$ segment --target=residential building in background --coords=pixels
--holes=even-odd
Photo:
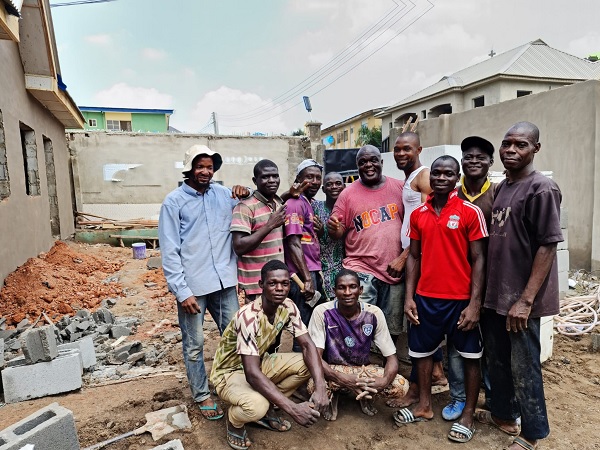
[[[119,108],[104,107],[78,106],[85,118],[85,129],[95,131],[103,130],[108,131],[143,132],[147,132],[164,133],[169,132],[169,119],[175,110],[156,109]]]
[[[600,62],[595,62],[566,53],[548,46],[543,40],[539,39],[497,55],[492,51],[489,58],[481,62],[444,77],[438,82],[406,98],[377,114],[377,118],[381,119],[383,124],[382,135],[384,139],[389,135],[389,130],[394,127],[399,127],[412,117],[421,121],[447,114],[457,113],[500,103],[520,97],[539,93],[591,79],[600,78]]]
[[[382,122],[380,118],[374,116],[382,111],[386,108],[376,108],[356,115],[336,124],[329,126],[321,131],[322,143],[329,149],[344,149],[357,147],[356,141],[358,137],[358,133],[362,125],[370,129],[377,127],[381,127]]]
[[[65,128],[83,129],[84,118],[67,91],[61,75],[50,9],[49,0],[28,0],[24,3],[0,1],[0,78],[2,85],[0,92],[0,285],[6,276],[29,258],[49,250],[56,238],[68,238],[74,231],[74,225],[69,151],[67,147]]]

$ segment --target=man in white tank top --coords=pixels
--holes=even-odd
[[[405,180],[402,195],[405,213],[403,222],[401,235],[403,251],[400,256],[390,263],[387,271],[391,276],[398,277],[402,276],[409,250],[410,240],[406,234],[411,214],[420,204],[424,203],[428,196],[432,191],[429,181],[429,168],[421,164],[419,157],[422,150],[419,135],[413,132],[404,132],[399,135],[394,144],[394,158],[398,168],[404,172]],[[411,373],[409,391],[401,401],[388,405],[394,407],[405,407],[419,401],[418,387],[416,380],[416,373]],[[443,371],[442,359],[444,354],[439,350],[434,354],[433,385],[444,385],[448,383]]]

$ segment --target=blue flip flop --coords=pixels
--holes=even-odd
[[[214,402],[212,406],[203,406],[199,405],[200,412],[205,411],[216,411],[218,410],[218,406],[216,402]],[[202,414],[203,417],[208,420],[216,420],[220,419],[224,416],[224,411],[223,413],[212,416],[208,416],[204,414]]]
[[[233,439],[237,439],[245,442],[247,439],[247,432],[244,427],[242,435],[237,434],[229,429],[229,424],[228,422],[226,427],[227,431],[227,442],[229,446],[235,450],[248,450],[249,446],[243,445],[238,445],[232,442]]]

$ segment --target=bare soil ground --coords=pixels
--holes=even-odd
[[[141,426],[145,422],[144,413],[181,403],[187,404],[194,429],[188,432],[176,432],[155,443],[148,433],[105,447],[110,450],[143,450],[176,438],[182,439],[185,449],[227,448],[224,420],[210,421],[203,419],[193,404],[185,375],[179,342],[168,357],[170,363],[178,369],[176,373],[96,387],[86,386],[78,392],[7,405],[0,408],[0,430],[54,401],[74,411],[81,445],[85,447]],[[448,392],[434,396],[434,421],[395,428],[391,418],[392,410],[378,399],[379,414],[372,418],[363,415],[355,401],[348,399],[341,400],[338,420],[334,422],[321,421],[309,430],[295,424],[288,433],[277,433],[254,427],[248,427],[250,437],[254,442],[253,448],[267,448],[275,450],[322,449],[372,450],[393,448],[406,449],[431,449],[452,447],[468,449],[502,449],[510,443],[510,437],[486,425],[477,425],[477,431],[472,441],[466,444],[453,444],[445,438],[451,424],[442,420],[441,410],[448,400]],[[590,353],[590,335],[575,339],[555,334],[553,358],[544,364],[545,387],[552,434],[540,444],[540,449],[600,449],[600,353]],[[144,321],[131,339],[144,340],[153,339],[145,333],[164,319],[170,319],[173,329],[177,322],[174,298],[167,292],[162,270],[147,270],[145,261],[131,259],[131,249],[115,248],[102,245],[94,246],[68,243],[70,250],[83,256],[73,257],[83,261],[90,255],[110,266],[93,267],[86,275],[86,280],[105,279],[112,269],[118,278],[118,287],[125,295],[112,310],[115,315],[138,316]],[[209,367],[219,338],[214,322],[207,316],[205,355]],[[71,303],[92,308],[103,296],[115,296],[114,292],[102,294],[89,303],[81,300],[89,298],[85,283],[79,280]],[[32,274],[38,282],[43,279],[53,283],[56,268],[44,267],[50,272]],[[401,366],[404,375],[408,375],[409,366]],[[28,316],[35,321],[35,311]],[[159,252],[148,251],[151,257]]]

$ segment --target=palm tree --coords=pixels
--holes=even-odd
[[[366,125],[362,125],[358,132],[358,136],[356,142],[356,146],[372,145],[381,148],[382,142],[382,131],[381,127],[374,126],[373,128],[369,129]]]

